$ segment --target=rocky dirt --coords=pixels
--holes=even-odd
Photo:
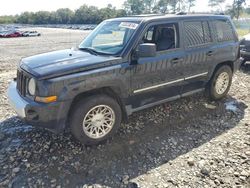
[[[119,187],[163,187],[250,187],[250,68],[246,67],[235,75],[229,95],[224,100],[216,102],[209,101],[203,94],[188,97],[133,114],[128,123],[122,125],[119,131],[113,139],[102,145],[91,147],[85,147],[76,142],[70,133],[56,135],[45,130],[32,127],[20,121],[7,103],[6,90],[9,82],[15,77],[16,67],[22,57],[53,50],[69,48],[80,42],[87,32],[57,29],[40,29],[42,37],[0,39],[0,187]]]

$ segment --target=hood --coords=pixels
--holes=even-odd
[[[100,67],[103,67],[118,63],[119,58],[111,56],[96,56],[84,51],[72,49],[66,49],[68,50],[63,50],[46,53],[33,56],[22,59],[20,67],[33,75],[38,79],[46,79],[74,73],[88,70]]]

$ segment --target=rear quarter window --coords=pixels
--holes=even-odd
[[[214,24],[216,37],[218,42],[231,41],[235,40],[234,39],[233,29],[231,23],[227,20],[217,20],[213,21]]]

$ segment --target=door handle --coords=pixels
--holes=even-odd
[[[184,61],[183,60],[182,58],[175,58],[171,60],[171,63],[174,64]]]
[[[209,51],[205,54],[208,56],[213,56],[213,51]]]

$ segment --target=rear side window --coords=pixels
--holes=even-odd
[[[208,23],[207,21],[187,21],[189,22],[184,22],[185,33],[186,37],[185,36],[186,44],[189,48],[190,47],[196,46],[204,44],[211,42],[211,35]]]
[[[223,20],[215,20],[217,21],[212,21],[214,22],[215,30],[217,38],[218,43],[219,42],[228,41],[234,40],[234,36],[232,27],[229,21]]]

